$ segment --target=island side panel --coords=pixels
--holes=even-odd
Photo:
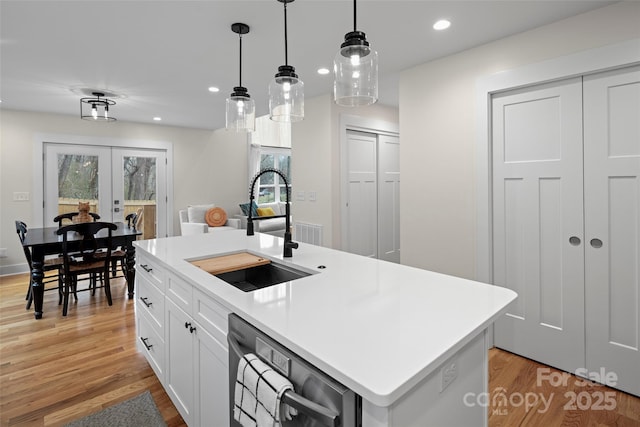
[[[363,399],[363,427],[422,427],[427,425],[448,426],[488,426],[487,403],[489,399],[488,390],[488,372],[487,329],[485,329],[460,350],[437,368],[414,388],[389,407],[379,407]],[[448,383],[443,389],[443,383]]]

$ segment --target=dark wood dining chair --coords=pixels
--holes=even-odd
[[[58,223],[58,227],[62,227],[65,220],[69,220],[69,223],[73,223],[73,217],[77,216],[80,213],[76,212],[67,212],[69,213],[64,213],[57,216],[53,219],[53,221]],[[88,212],[88,214],[92,217],[94,222],[100,220],[100,215],[96,213],[92,212]]]
[[[55,290],[57,289],[59,294],[59,304],[62,304],[63,288],[63,277],[62,273],[63,267],[63,257],[50,257],[45,259],[43,269],[45,273],[42,283],[44,287],[44,291]],[[28,290],[25,299],[27,302],[26,309],[29,310],[33,301],[32,286],[31,287],[32,279],[32,260],[30,248],[22,246],[29,269],[29,277]],[[21,244],[24,243],[25,237],[28,231],[27,223],[17,220],[15,221],[16,231],[20,240]],[[46,287],[48,283],[56,282],[56,287]],[[49,271],[56,271],[56,275],[45,275]]]
[[[85,290],[94,290],[98,287],[104,287],[108,305],[112,305],[109,270],[111,265],[112,241],[112,232],[117,229],[117,224],[106,222],[89,222],[69,225],[58,229],[57,234],[62,236],[64,283],[63,300],[63,316],[67,316],[69,295],[72,292],[77,301],[77,297],[79,276],[89,274],[90,287]],[[102,276],[102,285],[98,286],[96,277]],[[106,236],[95,236],[103,230],[106,230]]]

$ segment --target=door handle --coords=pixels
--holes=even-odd
[[[602,247],[603,246],[603,242],[599,239],[595,238],[593,239],[591,239],[590,243],[592,247],[598,249]]]

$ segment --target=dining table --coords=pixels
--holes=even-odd
[[[43,283],[44,273],[44,261],[46,256],[62,253],[63,236],[57,234],[59,227],[44,227],[42,228],[29,228],[22,245],[30,250],[32,259],[31,284],[36,319],[41,319],[43,315],[43,303],[44,287]],[[123,248],[125,252],[125,269],[128,291],[128,298],[132,299],[134,295],[135,268],[135,248],[132,244],[142,232],[134,227],[122,222],[116,222],[117,229],[112,232],[112,249],[119,247]],[[98,243],[107,239],[107,230],[102,230],[96,235]],[[68,236],[69,249],[74,250],[74,240],[72,236]],[[79,248],[80,237],[77,241]]]

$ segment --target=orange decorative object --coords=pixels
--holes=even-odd
[[[208,210],[205,215],[205,220],[207,224],[211,227],[225,226],[227,219],[227,215],[223,208],[215,207]]]

